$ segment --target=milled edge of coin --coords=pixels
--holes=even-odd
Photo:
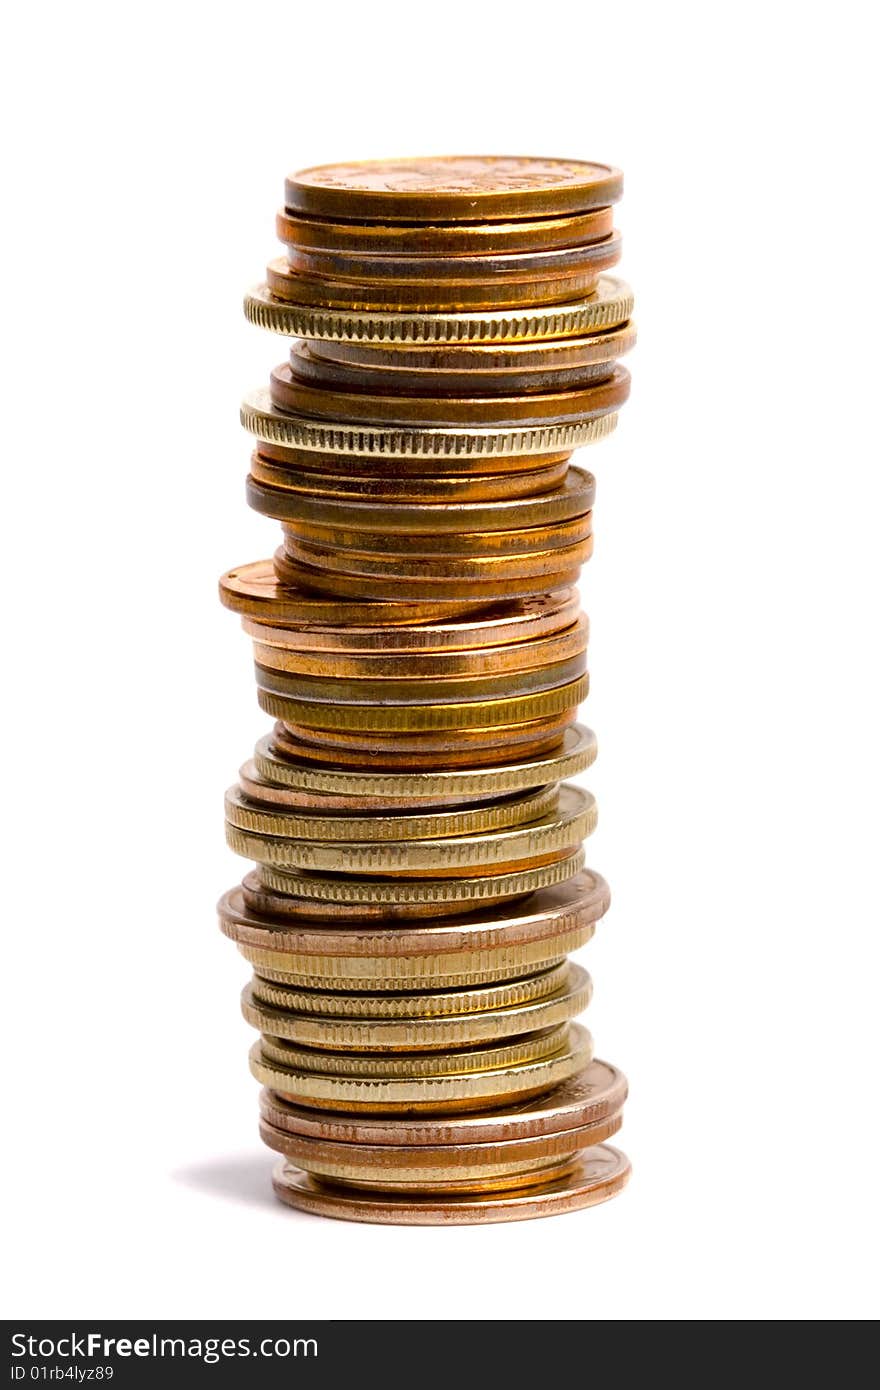
[[[473,1046],[461,1046],[434,1051],[377,1051],[361,1052],[329,1050],[263,1034],[259,1040],[259,1055],[263,1063],[310,1076],[345,1080],[402,1081],[429,1080],[436,1078],[465,1077],[491,1070],[506,1070],[555,1057],[569,1046],[570,1023],[566,1021],[556,1026]]]
[[[558,752],[519,763],[504,764],[483,769],[415,772],[405,774],[347,771],[331,768],[293,765],[274,754],[271,734],[256,743],[254,760],[260,774],[268,781],[309,791],[394,798],[442,796],[448,794],[484,794],[491,796],[564,780],[585,771],[596,759],[597,741],[594,732],[580,723],[565,731],[562,749]]]
[[[244,313],[249,322],[268,331],[305,339],[317,339],[411,343],[492,343],[589,335],[593,331],[619,326],[632,316],[634,295],[626,283],[614,277],[602,276],[592,297],[570,304],[534,307],[523,313],[479,311],[441,314],[359,312],[321,309],[281,301],[272,296],[266,283],[253,288],[244,298]]]
[[[369,1192],[348,1187],[341,1183],[324,1183],[282,1158],[273,1169],[273,1189],[277,1198],[290,1207],[327,1218],[377,1224],[424,1225],[473,1225],[499,1223],[553,1216],[600,1204],[618,1195],[627,1184],[632,1170],[628,1157],[611,1145],[603,1144],[584,1150],[566,1176],[519,1191],[476,1194],[427,1195]],[[598,1162],[604,1164],[606,1171],[592,1172]]]
[[[595,1057],[587,1065],[540,1098],[519,1109],[500,1108],[486,1112],[428,1118],[362,1116],[352,1119],[339,1114],[327,1115],[290,1103],[268,1089],[260,1093],[260,1111],[274,1126],[298,1134],[361,1144],[441,1147],[484,1143],[501,1144],[522,1138],[561,1133],[598,1121],[622,1108],[628,1096],[628,1081],[618,1067]]]
[[[431,458],[449,458],[459,456],[501,456],[542,454],[582,447],[607,437],[617,427],[617,411],[579,422],[541,425],[536,427],[483,429],[477,426],[456,428],[431,428],[391,426],[377,428],[336,422],[320,422],[316,419],[282,412],[272,404],[268,389],[260,388],[244,398],[240,413],[241,423],[246,430],[267,443],[308,450],[363,456],[376,454]]]
[[[355,908],[360,904],[405,904],[460,903],[469,910],[492,906],[495,899],[522,897],[542,889],[560,886],[578,875],[584,868],[585,851],[580,847],[575,853],[564,859],[533,868],[474,878],[418,879],[354,879],[339,875],[328,877],[289,869],[283,870],[264,865],[260,867],[260,880],[267,889],[302,899],[337,903]]]

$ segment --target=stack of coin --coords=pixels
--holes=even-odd
[[[276,227],[286,251],[244,303],[250,321],[296,340],[267,388],[246,399],[241,418],[256,440],[246,492],[251,506],[282,524],[283,543],[272,558],[224,574],[220,593],[253,640],[259,705],[276,720],[226,797],[227,843],[256,866],[220,903],[221,926],[254,968],[242,1012],[259,1033],[250,1068],[262,1085],[261,1137],[281,1155],[274,1190],[289,1205],[347,1219],[409,1223],[485,1222],[551,1214],[603,1201],[626,1183],[628,1160],[605,1142],[619,1129],[627,1083],[615,1068],[594,1058],[590,1033],[573,1019],[589,1004],[591,980],[567,955],[588,941],[610,901],[606,883],[584,865],[583,842],[596,823],[594,798],[569,781],[592,763],[597,741],[576,715],[587,692],[587,624],[574,586],[592,547],[593,476],[568,464],[573,449],[609,434],[630,382],[618,359],[634,344],[630,290],[608,274],[621,252],[611,213],[623,182],[615,169],[577,161],[472,157],[328,166],[290,177]]]

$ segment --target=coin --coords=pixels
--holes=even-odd
[[[274,736],[280,751],[290,751],[303,760],[326,764],[331,763],[340,769],[425,771],[492,767],[512,760],[551,755],[559,749],[566,731],[576,720],[577,708],[573,706],[552,715],[523,723],[484,728],[479,727],[455,730],[454,739],[447,730],[390,731],[332,730],[276,722]]]
[[[584,513],[552,524],[468,532],[463,534],[445,530],[405,534],[394,531],[365,531],[300,519],[282,526],[285,536],[298,543],[342,552],[339,560],[345,565],[350,551],[354,556],[387,556],[390,563],[404,562],[412,556],[428,562],[447,561],[452,557],[473,560],[477,557],[502,558],[568,548],[592,535],[592,509]]]
[[[293,352],[294,370],[288,362],[275,367],[271,373],[270,398],[275,409],[297,416],[318,417],[344,426],[356,423],[378,423],[383,426],[413,425],[427,428],[514,427],[522,424],[556,426],[567,423],[575,425],[616,410],[628,399],[631,375],[624,366],[616,365],[607,380],[586,385],[583,389],[544,393],[534,392],[519,396],[442,396],[383,394],[318,387],[294,375],[299,353]]]
[[[428,457],[409,458],[398,455],[377,453],[370,457],[369,466],[361,465],[353,476],[351,455],[287,447],[261,440],[257,442],[256,452],[262,461],[268,461],[291,474],[335,475],[344,480],[377,478],[391,482],[413,479],[413,486],[438,479],[435,461]],[[497,455],[470,458],[464,454],[444,460],[440,480],[446,479],[463,481],[478,476],[495,476],[526,472],[560,463],[570,458],[570,450],[535,455]],[[290,486],[289,476],[284,484]]]
[[[526,670],[515,670],[489,677],[484,672],[452,678],[434,677],[427,692],[424,677],[398,678],[390,674],[376,678],[335,676],[319,677],[255,665],[257,683],[260,689],[302,700],[350,705],[374,704],[384,707],[423,706],[428,695],[433,706],[456,701],[491,700],[544,691],[567,684],[581,676],[586,668],[586,655],[584,650],[564,660]]]
[[[569,1023],[565,1022],[556,1027],[486,1045],[458,1047],[443,1051],[421,1052],[407,1051],[383,1052],[323,1051],[317,1048],[263,1034],[260,1038],[258,1056],[263,1063],[297,1071],[347,1080],[362,1078],[370,1081],[415,1080],[468,1075],[496,1068],[512,1068],[553,1057],[569,1044]]]
[[[552,665],[582,653],[587,649],[588,623],[584,614],[571,626],[546,637],[535,637],[531,641],[461,650],[434,652],[374,652],[302,651],[294,634],[289,634],[290,646],[278,641],[279,629],[270,630],[275,641],[254,640],[254,656],[258,665],[265,668],[318,677],[403,678],[466,677],[484,674],[488,668],[497,674]]]
[[[371,995],[296,989],[273,983],[255,975],[247,988],[255,1002],[273,1009],[291,1011],[314,1018],[389,1023],[396,1022],[424,1024],[433,1020],[439,1022],[450,1016],[458,1018],[473,1013],[510,1010],[535,1004],[565,989],[573,979],[572,972],[581,970],[566,961],[562,965],[522,979],[470,990],[450,990],[406,995]]]
[[[435,255],[489,255],[577,245],[601,239],[612,231],[614,210],[608,205],[583,213],[528,221],[434,224],[430,226],[395,223],[320,221],[311,217],[299,217],[286,211],[279,212],[275,221],[278,239],[289,246],[329,248],[354,252],[364,251],[392,256],[428,250]]]
[[[438,621],[446,623],[474,610],[473,602],[459,603],[403,600],[350,602],[331,597],[322,597],[281,583],[276,575],[272,560],[262,560],[234,568],[222,576],[219,582],[220,599],[225,606],[238,614],[276,623],[292,622],[300,626],[347,624],[371,627],[426,624]]]
[[[478,310],[513,311],[538,305],[557,305],[590,295],[595,291],[601,271],[610,268],[618,262],[619,254],[616,250],[596,266],[583,269],[578,272],[550,273],[543,279],[522,280],[503,278],[498,280],[445,282],[437,286],[432,282],[387,282],[312,275],[292,271],[286,258],[278,258],[267,265],[266,284],[273,298],[295,305],[347,312],[413,312],[424,314]]]
[[[285,264],[293,271],[292,280],[300,273],[325,279],[364,282],[364,287],[416,282],[443,295],[448,287],[477,282],[542,281],[555,276],[563,278],[610,269],[621,256],[620,235],[612,230],[603,238],[562,248],[531,249],[517,252],[448,255],[432,255],[427,249],[415,254],[397,253],[392,256],[332,247],[304,247],[289,244],[286,261],[276,262],[283,271]]]
[[[274,297],[266,285],[257,286],[244,297],[244,312],[249,321],[274,333],[312,340],[327,339],[411,344],[432,343],[489,343],[548,340],[580,336],[622,324],[632,318],[633,294],[625,282],[602,275],[591,295],[567,304],[533,305],[508,313],[472,311],[432,313],[341,310],[285,302]]]
[[[428,1051],[482,1044],[558,1026],[572,1019],[587,1007],[591,993],[590,977],[580,967],[572,966],[567,981],[559,990],[540,999],[512,1006],[419,1020],[338,1016],[323,1016],[273,1007],[258,998],[251,984],[246,986],[242,996],[242,1012],[247,1022],[264,1034],[324,1050],[359,1051]]]
[[[588,1031],[575,1023],[552,1033],[550,1041],[559,1044],[551,1053],[528,1060],[490,1061],[485,1068],[433,1073],[413,1077],[389,1072],[334,1074],[307,1070],[268,1059],[264,1041],[253,1044],[249,1056],[251,1073],[259,1082],[296,1103],[355,1113],[396,1112],[437,1114],[447,1110],[474,1110],[500,1103],[512,1104],[531,1098],[581,1070],[592,1057],[592,1040]],[[449,1058],[449,1066],[467,1066],[463,1053],[440,1055]],[[501,1057],[503,1048],[486,1052],[488,1058]],[[531,1049],[524,1045],[515,1055],[532,1056]]]
[[[225,813],[228,824],[252,833],[298,839],[313,839],[325,842],[377,842],[427,839],[486,833],[528,823],[555,812],[559,798],[558,785],[550,785],[482,805],[431,812],[400,813],[386,812],[382,816],[345,814],[322,815],[279,807],[268,808],[246,796],[238,786],[226,792]]]
[[[462,556],[435,557],[417,553],[368,553],[314,544],[298,539],[290,528],[285,531],[284,554],[290,563],[317,577],[312,581],[332,592],[367,592],[380,598],[399,591],[402,581],[413,597],[430,599],[434,595],[450,599],[472,595],[477,602],[508,596],[527,596],[538,578],[557,585],[576,576],[592,554],[593,540],[591,532],[578,543],[564,548],[510,555]]]
[[[517,1143],[525,1139],[559,1135],[598,1123],[621,1109],[627,1097],[627,1080],[617,1067],[595,1058],[586,1067],[535,1100],[515,1108],[504,1107],[475,1114],[417,1118],[327,1115],[285,1101],[270,1091],[262,1091],[260,1099],[261,1114],[276,1128],[294,1134],[340,1143],[404,1147],[412,1151],[421,1146],[445,1148]]]
[[[559,487],[564,480],[568,469],[567,458],[545,467],[515,472],[478,475],[401,478],[391,479],[359,472],[355,477],[313,472],[296,473],[263,458],[257,451],[251,457],[251,478],[270,487],[300,491],[312,490],[316,495],[342,499],[349,497],[365,501],[401,502],[413,504],[488,501],[523,498]]]
[[[566,1175],[516,1193],[440,1196],[399,1195],[360,1191],[333,1183],[326,1184],[281,1159],[273,1173],[273,1188],[281,1201],[301,1210],[338,1219],[385,1224],[430,1225],[468,1225],[528,1219],[574,1211],[603,1202],[618,1194],[627,1183],[631,1170],[628,1159],[613,1146],[602,1144],[584,1151]]]
[[[337,704],[282,696],[262,688],[257,691],[261,709],[275,717],[298,727],[374,734],[410,732],[421,733],[460,730],[488,730],[501,725],[507,730],[512,726],[551,717],[576,708],[588,693],[589,681],[586,675],[567,684],[521,696],[478,701],[424,705]]]
[[[589,162],[516,156],[444,156],[425,159],[394,159],[321,166],[300,171],[285,180],[285,207],[288,211],[320,218],[364,221],[417,222],[466,222],[570,215],[617,202],[622,193],[623,175],[611,166]]]
[[[369,429],[341,420],[320,420],[287,412],[273,405],[270,391],[261,389],[249,394],[242,403],[240,416],[243,427],[265,443],[324,451],[333,450],[355,456],[371,456],[377,453],[395,453],[413,458],[452,459],[464,456],[481,459],[495,455],[537,455],[571,450],[607,437],[616,426],[616,413],[603,413],[586,418],[577,415],[557,423],[485,426],[409,427],[377,424]],[[251,494],[259,495],[255,488],[248,487],[249,504],[262,511]]]
[[[575,878],[584,867],[584,849],[579,849],[571,855],[548,864],[491,875],[444,878],[365,878],[336,874],[324,876],[312,872],[263,866],[245,876],[241,889],[243,901],[250,911],[278,918],[321,917],[338,922],[341,917],[351,921],[404,919],[461,915],[495,908],[539,890],[554,887]]]
[[[550,557],[530,563],[520,561],[530,572],[516,578],[509,574],[487,578],[460,577],[423,580],[406,579],[407,592],[427,603],[446,602],[450,612],[478,611],[494,603],[528,597],[538,587],[549,590],[572,586],[578,582],[582,565],[589,557],[592,542],[590,538],[577,547],[552,553],[561,564],[552,568]],[[400,579],[389,575],[352,573],[293,559],[282,551],[275,556],[275,569],[281,581],[341,599],[348,598],[386,600],[400,592]]]
[[[560,748],[554,753],[490,768],[445,769],[440,771],[385,773],[312,766],[301,761],[293,762],[289,753],[280,755],[272,735],[262,738],[255,747],[255,765],[261,776],[288,787],[341,796],[349,795],[379,801],[387,797],[435,803],[443,798],[465,795],[482,795],[489,798],[563,780],[583,772],[595,760],[597,744],[594,732],[582,725],[576,725],[565,732]]]
[[[249,800],[267,805],[314,812],[322,816],[333,812],[358,813],[365,810],[398,811],[411,812],[415,810],[445,811],[453,807],[469,806],[503,798],[508,792],[501,792],[495,799],[479,793],[461,796],[450,793],[424,797],[379,797],[368,794],[336,795],[266,780],[258,772],[254,760],[242,766],[239,772],[240,788]]]

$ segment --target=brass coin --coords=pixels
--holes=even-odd
[[[270,630],[274,640],[267,642],[254,640],[254,657],[259,667],[316,677],[336,676],[341,677],[414,679],[467,677],[485,674],[487,669],[498,674],[553,665],[583,653],[587,646],[589,627],[587,617],[582,614],[571,626],[546,637],[537,637],[530,641],[474,649],[436,652],[385,652],[303,651],[292,633],[290,647],[279,641],[279,629]]]
[[[545,865],[492,875],[424,879],[410,878],[358,878],[342,875],[323,876],[302,871],[277,869],[264,865],[246,875],[241,886],[243,902],[251,912],[280,919],[321,918],[338,924],[341,917],[350,922],[403,920],[448,917],[498,908],[533,892],[567,882],[582,872],[585,856],[582,848],[573,854]]]
[[[301,700],[330,702],[338,705],[423,706],[428,698],[433,706],[458,701],[494,700],[547,690],[567,684],[581,676],[586,668],[586,655],[584,650],[564,660],[532,669],[504,672],[497,676],[483,673],[453,678],[434,677],[427,689],[424,677],[407,678],[390,675],[375,678],[330,676],[324,678],[255,665],[257,683],[260,689]]]
[[[352,730],[323,730],[278,722],[275,726],[275,739],[279,750],[325,766],[330,764],[341,769],[426,771],[489,768],[512,760],[548,756],[560,749],[565,732],[577,719],[577,707],[570,707],[553,716],[514,725],[456,730],[453,738],[448,731],[393,731],[389,733]]]
[[[530,1060],[499,1061],[504,1049],[487,1050],[488,1064],[484,1069],[442,1071],[414,1077],[388,1072],[336,1074],[317,1072],[290,1065],[286,1066],[267,1057],[265,1041],[253,1044],[249,1056],[251,1074],[262,1084],[296,1103],[349,1112],[382,1113],[402,1111],[409,1113],[473,1110],[501,1103],[513,1104],[545,1091],[583,1068],[592,1057],[592,1040],[587,1030],[575,1024],[551,1032],[551,1042],[560,1044],[551,1054],[532,1056],[529,1046],[509,1050],[512,1058],[519,1054]],[[431,1059],[436,1062],[446,1058],[450,1067],[467,1067],[466,1055],[462,1052]]]
[[[378,842],[427,839],[486,833],[528,823],[555,812],[559,798],[558,785],[552,785],[477,806],[430,812],[400,813],[386,812],[381,816],[338,813],[325,816],[278,807],[271,808],[252,800],[236,786],[226,792],[225,813],[228,824],[255,834],[329,842]]]
[[[576,272],[551,272],[541,279],[512,279],[499,277],[498,281],[387,282],[303,274],[290,268],[288,258],[278,258],[267,265],[266,284],[273,298],[298,306],[313,306],[321,309],[360,312],[412,312],[426,314],[492,309],[501,312],[540,305],[564,304],[595,292],[601,272],[611,268],[619,261],[619,247],[594,266],[588,266]]]
[[[611,166],[591,162],[517,156],[444,156],[428,158],[380,160],[311,167],[288,177],[285,182],[285,210],[309,216],[363,222],[468,222],[570,215],[610,204],[621,198],[623,175]]]
[[[583,772],[595,760],[597,744],[594,732],[582,725],[576,725],[565,733],[559,749],[548,755],[481,769],[464,768],[425,772],[386,773],[312,766],[299,760],[292,761],[289,754],[279,755],[273,736],[266,736],[257,743],[255,750],[255,767],[261,777],[289,788],[345,798],[351,796],[381,803],[386,798],[410,799],[428,804],[441,804],[444,799],[480,795],[490,798],[560,781]]]
[[[528,1139],[562,1135],[599,1123],[620,1111],[627,1097],[627,1080],[615,1066],[594,1058],[588,1066],[545,1094],[523,1106],[485,1111],[477,1114],[417,1118],[326,1115],[285,1101],[270,1091],[262,1091],[260,1099],[261,1112],[270,1125],[285,1132],[337,1143],[403,1147],[411,1152],[419,1147],[444,1148],[516,1144]]]
[[[248,484],[248,499],[255,509],[282,521],[299,524],[306,523],[367,534],[390,533],[433,535],[447,532],[460,535],[477,532],[514,531],[538,527],[547,528],[581,517],[591,511],[595,497],[595,479],[591,473],[571,467],[559,488],[530,499],[453,505],[429,504],[383,504],[352,499],[333,499],[291,490],[270,489],[251,480]]]
[[[393,256],[415,252],[430,252],[435,255],[491,255],[578,245],[598,240],[610,234],[613,226],[613,209],[609,206],[578,214],[543,218],[529,221],[435,224],[429,226],[392,223],[325,221],[297,216],[286,211],[279,212],[275,221],[278,239],[289,246],[326,248],[358,253],[363,252]]]
[[[597,813],[593,795],[571,784],[561,785],[557,807],[525,825],[470,834],[381,841],[374,839],[338,842],[299,839],[242,829],[226,820],[226,842],[234,852],[255,861],[282,868],[288,867],[349,874],[430,873],[437,876],[459,872],[487,872],[493,865],[524,864],[551,856],[561,858],[573,851],[595,828]]]
[[[263,779],[253,760],[242,766],[239,773],[240,787],[245,796],[252,801],[266,805],[314,812],[320,816],[334,812],[357,813],[364,810],[390,812],[400,811],[408,813],[417,810],[445,811],[455,807],[468,806],[500,799],[510,794],[505,789],[494,798],[479,793],[459,795],[448,792],[444,795],[439,792],[433,796],[376,796],[368,794],[337,795]]]
[[[543,526],[471,532],[463,534],[445,531],[403,534],[384,531],[370,532],[301,520],[283,526],[284,533],[297,543],[341,551],[341,562],[346,563],[350,551],[355,559],[359,556],[388,557],[391,563],[404,562],[411,557],[433,563],[454,557],[473,560],[477,557],[509,557],[559,549],[567,549],[592,535],[592,509],[582,515]]]
[[[417,990],[468,988],[509,980],[560,964],[571,951],[578,949],[593,935],[594,927],[590,925],[577,932],[567,933],[544,943],[480,953],[466,952],[415,961],[389,958],[382,961],[285,955],[244,945],[238,947],[241,954],[260,975],[288,986],[324,990],[411,992]]]
[[[611,1146],[603,1144],[584,1150],[567,1173],[548,1182],[515,1192],[423,1196],[364,1191],[322,1181],[281,1159],[273,1173],[273,1187],[277,1197],[289,1206],[321,1216],[378,1224],[407,1225],[471,1225],[513,1221],[562,1214],[595,1205],[616,1196],[627,1183],[631,1168],[627,1157]]]
[[[246,986],[242,996],[242,1011],[246,1021],[259,1031],[273,1038],[281,1038],[319,1049],[367,1052],[406,1051],[432,1051],[488,1043],[554,1027],[570,1021],[588,1006],[592,988],[589,976],[579,967],[573,965],[566,983],[556,992],[538,1000],[513,1006],[419,1020],[316,1015],[269,1006],[260,999],[251,985]]]
[[[441,481],[446,478],[461,481],[478,476],[505,476],[551,466],[570,459],[571,450],[532,455],[496,455],[469,458],[466,454],[443,460]],[[259,440],[255,451],[262,461],[271,463],[291,474],[333,475],[351,481],[353,467],[351,455],[287,447]],[[359,465],[359,472],[365,478],[385,479],[390,483],[402,480],[413,480],[422,483],[439,480],[435,461],[427,457],[410,458],[392,454],[376,454],[370,457],[369,466]]]
[[[399,625],[414,626],[436,622],[447,623],[475,611],[473,602],[456,603],[427,601],[415,602],[405,600],[350,602],[331,597],[323,597],[282,584],[276,575],[272,560],[262,560],[231,569],[219,581],[220,599],[224,606],[241,615],[275,623],[294,623],[301,627],[347,624],[376,628]]]
[[[307,621],[298,622],[288,615],[283,623],[275,623],[275,614],[270,611],[260,622],[244,617],[243,630],[258,641],[304,652],[371,654],[418,654],[477,650],[512,645],[525,645],[569,628],[580,620],[578,594],[573,590],[534,595],[528,598],[494,606],[473,617],[449,621],[437,620],[417,626],[360,626],[344,622],[342,606],[338,605],[339,621],[335,624],[312,625]],[[261,561],[258,565],[244,568],[265,577],[266,588],[282,595],[270,561]],[[232,583],[241,586],[240,570]],[[241,590],[237,587],[232,599],[238,600]]]
[[[518,565],[531,571],[521,577],[467,578],[433,579],[418,583],[410,578],[406,582],[407,591],[416,597],[415,590],[429,603],[446,602],[451,613],[475,612],[495,603],[529,597],[538,587],[549,590],[573,586],[579,581],[582,565],[589,558],[592,542],[591,537],[578,547],[550,553],[559,560],[576,551],[580,558],[553,569],[549,558],[528,565],[523,561]],[[275,569],[280,581],[338,598],[385,600],[399,593],[401,580],[394,576],[340,572],[335,566],[324,568],[291,559],[281,550],[275,557]]]
[[[581,277],[609,269],[620,259],[621,235],[612,229],[604,238],[565,247],[471,255],[445,256],[423,251],[417,254],[397,253],[393,256],[339,248],[288,246],[286,261],[278,263],[281,269],[288,266],[294,282],[298,273],[323,279],[361,282],[369,291],[375,286],[418,284],[441,295],[453,286],[506,282],[531,281],[538,282],[553,278]]]
[[[554,1028],[488,1045],[460,1047],[438,1052],[381,1052],[325,1051],[266,1035],[260,1035],[258,1056],[263,1063],[326,1077],[336,1077],[347,1080],[362,1078],[372,1081],[415,1080],[454,1076],[465,1076],[496,1068],[518,1067],[554,1056],[569,1043],[569,1024],[566,1022]]]
[[[340,966],[366,960],[376,962],[376,978],[389,970],[382,962],[395,961],[404,977],[409,971],[415,979],[426,975],[431,961],[447,956],[529,948],[592,928],[607,910],[610,900],[608,885],[595,871],[585,870],[572,879],[551,888],[540,889],[527,900],[501,910],[491,908],[437,924],[402,925],[391,931],[381,925],[331,926],[309,922],[292,924],[262,917],[246,908],[240,887],[228,891],[218,905],[221,930],[239,945],[284,957],[297,958],[334,958]],[[527,959],[523,969],[512,970],[508,979],[531,973]]]
[[[524,424],[576,424],[618,410],[628,398],[631,378],[626,368],[617,365],[606,380],[573,390],[543,393],[535,392],[519,396],[435,396],[347,392],[315,386],[295,375],[288,362],[277,367],[271,372],[270,396],[273,407],[296,416],[316,417],[345,426],[358,423],[392,426],[411,425],[426,428],[514,427]],[[296,350],[291,354],[295,369],[299,354]]]
[[[343,500],[346,496],[365,501],[417,504],[495,501],[529,497],[537,493],[554,490],[562,484],[568,470],[567,458],[550,466],[517,472],[482,475],[401,478],[391,479],[360,472],[355,476],[309,472],[293,472],[262,457],[258,451],[251,458],[251,477],[267,486],[301,492],[312,490],[316,495]]]
[[[572,977],[572,971],[581,969],[566,961],[559,966],[522,979],[476,989],[435,991],[396,995],[372,995],[293,989],[254,976],[248,988],[255,1002],[271,1009],[290,1011],[314,1018],[346,1019],[358,1022],[394,1022],[423,1024],[453,1016],[457,1018],[473,1013],[509,1010],[536,1004],[565,989]]]
[[[616,413],[585,414],[577,413],[556,423],[539,420],[520,424],[427,426],[384,425],[378,421],[369,428],[354,422],[295,415],[275,406],[268,390],[260,389],[247,395],[239,413],[243,427],[263,442],[289,447],[367,457],[392,453],[411,458],[429,459],[440,462],[468,457],[482,460],[493,456],[538,455],[569,451],[607,437],[616,426]],[[249,503],[259,511],[260,489],[253,483],[248,490]]]
[[[258,701],[265,712],[289,724],[316,729],[355,731],[364,734],[411,732],[420,733],[460,730],[488,730],[498,726],[509,727],[554,716],[576,708],[588,693],[589,677],[583,676],[567,684],[525,695],[480,701],[426,705],[383,705],[337,704],[282,696],[261,688],[258,692]]]
[[[257,286],[244,297],[244,312],[249,321],[274,333],[311,340],[334,340],[384,343],[418,344],[502,343],[580,337],[625,323],[632,317],[633,295],[628,285],[618,279],[602,276],[591,295],[567,304],[531,305],[511,313],[471,311],[434,313],[339,310],[285,302],[275,297],[266,285]]]
[[[418,553],[366,553],[348,549],[337,549],[300,540],[288,529],[285,533],[284,552],[287,560],[313,574],[327,577],[314,581],[331,590],[345,592],[346,586],[368,587],[370,593],[380,597],[398,592],[402,580],[413,597],[430,597],[435,594],[449,599],[472,593],[475,598],[527,594],[535,585],[522,583],[537,578],[557,584],[562,576],[576,574],[592,555],[593,543],[592,532],[575,544],[563,548],[510,555],[462,556],[452,555],[442,558]]]

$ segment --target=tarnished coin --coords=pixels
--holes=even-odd
[[[569,247],[598,240],[610,234],[613,226],[613,209],[608,205],[585,213],[528,220],[454,223],[425,225],[394,223],[324,221],[280,211],[276,219],[277,239],[291,247],[312,247],[395,256],[429,252],[434,255],[494,255],[517,252]]]
[[[273,1172],[273,1187],[280,1200],[297,1209],[338,1219],[383,1224],[423,1225],[466,1225],[523,1220],[566,1213],[601,1203],[620,1193],[628,1180],[631,1168],[627,1157],[611,1146],[604,1144],[585,1150],[565,1174],[545,1183],[514,1192],[424,1196],[364,1191],[336,1183],[325,1183],[282,1159]]]
[[[623,179],[621,172],[607,165],[583,161],[495,155],[380,160],[312,167],[290,176],[285,180],[285,209],[314,217],[352,221],[427,222],[467,222],[568,215],[615,203],[622,195]]]
[[[376,285],[420,285],[435,292],[440,300],[453,287],[481,282],[495,286],[500,282],[531,282],[536,284],[554,278],[583,278],[612,268],[621,256],[621,239],[619,233],[612,231],[602,239],[567,247],[476,255],[440,256],[423,251],[417,254],[398,253],[392,256],[348,249],[289,246],[286,261],[272,264],[290,267],[293,281],[299,273],[329,280],[340,279],[361,284],[367,293]],[[270,278],[270,287],[277,293]]]

